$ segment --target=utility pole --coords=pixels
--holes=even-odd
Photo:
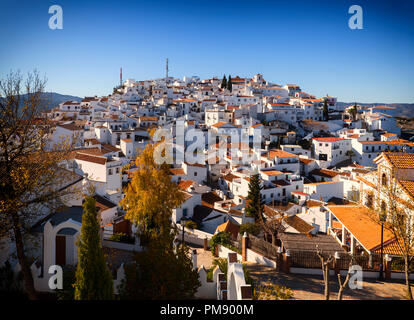
[[[168,78],[169,67],[168,69],[168,57],[166,60],[166,82]]]

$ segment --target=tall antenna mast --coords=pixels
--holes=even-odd
[[[166,81],[168,78],[168,74],[169,70],[168,65],[168,57],[166,60]]]
[[[122,66],[120,69],[120,87],[122,87]]]

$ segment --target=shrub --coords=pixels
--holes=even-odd
[[[195,229],[199,229],[199,225],[194,221],[190,220],[186,222],[185,227],[191,230]]]
[[[293,293],[291,289],[271,283],[271,280],[269,279],[270,284],[266,285],[255,285],[253,299],[256,300],[288,300],[293,298]]]
[[[124,233],[115,233],[108,239],[111,241],[121,242],[128,243],[134,243],[134,238],[131,237]]]
[[[217,245],[221,244],[226,246],[231,245],[230,240],[230,233],[224,232],[219,232],[212,237],[209,243],[210,245],[211,251],[214,257]]]

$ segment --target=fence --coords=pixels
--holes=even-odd
[[[405,270],[405,263],[403,258],[401,257],[397,257],[399,258],[393,258],[391,261],[391,270],[393,271],[400,272],[404,272]],[[410,262],[409,269],[408,269],[410,273],[414,273],[414,259]]]
[[[336,262],[339,269],[344,270],[348,269],[351,258],[353,258],[353,264],[361,267],[363,271],[380,271],[381,256],[379,254],[365,255],[354,255],[352,256],[346,253],[340,253],[339,256],[340,257]],[[299,268],[321,268],[321,262],[316,252],[298,251],[290,251],[291,262],[291,266]],[[404,260],[401,258],[393,258],[391,262],[391,271],[400,272],[404,271]],[[414,261],[410,267],[410,272],[414,272]],[[385,264],[384,262],[383,268],[385,268]],[[330,266],[333,267],[333,262]]]
[[[353,259],[353,265],[359,265],[363,271],[368,271],[377,272],[380,270],[381,260],[380,254],[351,255],[344,252],[339,253],[339,259],[336,260],[337,267],[341,270],[348,270],[351,258]],[[294,268],[321,269],[321,261],[316,252],[312,251],[306,251],[292,250],[290,253],[290,266]],[[265,257],[274,261],[277,261],[279,247],[272,244],[264,240],[249,234],[249,238],[247,242],[247,248]],[[390,264],[390,272],[399,273],[404,272],[405,268],[404,259],[400,257],[393,257]],[[240,250],[242,249],[241,243],[242,239],[242,235],[238,235],[237,241],[232,241],[233,246]],[[414,274],[414,259],[410,263],[409,272]],[[383,266],[385,271],[385,260]],[[330,267],[333,268],[333,261]]]
[[[247,242],[247,248],[248,248],[270,259],[275,260],[277,259],[278,253],[278,247],[262,239],[256,237],[250,234],[249,233],[249,238]],[[238,238],[238,243],[241,244],[241,241],[242,237],[240,234]]]

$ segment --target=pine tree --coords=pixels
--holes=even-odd
[[[226,75],[224,75],[221,83],[221,88],[223,89],[227,88],[227,80]]]
[[[76,280],[74,285],[75,291],[75,300],[108,300],[113,298],[113,281],[111,272],[107,268],[101,244],[99,223],[97,218],[96,203],[95,199],[91,196],[87,196],[83,205],[84,211],[82,218],[81,234],[78,243],[78,263],[75,278]]]
[[[246,212],[249,216],[254,217],[257,219],[261,217],[262,217],[263,207],[264,207],[264,203],[261,197],[261,193],[260,192],[263,188],[260,184],[259,174],[255,174],[257,175],[254,175],[250,178],[248,196],[247,198],[248,200],[246,207]]]
[[[231,75],[229,75],[229,78],[227,82],[227,88],[231,93],[232,89],[232,86]]]
[[[329,116],[328,109],[327,100],[324,100],[323,111],[323,115],[324,121],[328,121],[329,120]]]

